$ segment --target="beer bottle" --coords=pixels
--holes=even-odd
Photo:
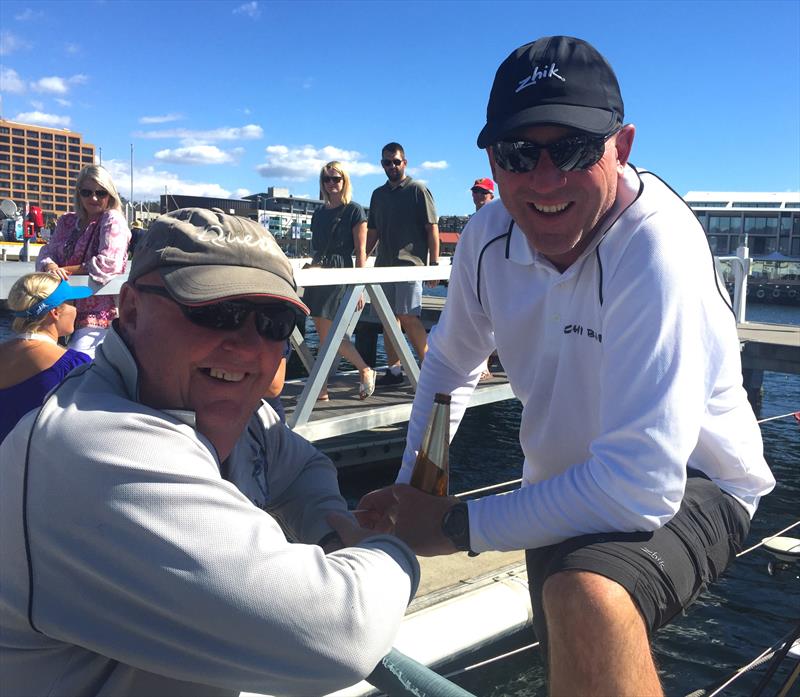
[[[436,393],[433,407],[411,477],[410,484],[421,491],[438,496],[447,496],[449,489],[449,445],[450,395]]]

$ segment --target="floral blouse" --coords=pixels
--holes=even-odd
[[[108,210],[96,221],[91,221],[84,230],[79,230],[79,216],[75,213],[68,213],[59,218],[50,241],[40,250],[36,266],[37,270],[44,271],[49,263],[56,263],[59,267],[84,264],[91,279],[100,285],[104,285],[115,276],[126,271],[127,254],[131,233],[124,217],[117,209]],[[117,316],[116,297],[112,295],[94,295],[76,302],[77,315],[75,325],[76,329],[86,327],[107,328]]]

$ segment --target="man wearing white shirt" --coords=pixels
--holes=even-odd
[[[735,323],[726,295],[718,285],[704,232],[689,208],[663,181],[628,164],[636,129],[627,123],[615,72],[594,47],[579,39],[559,36],[541,38],[514,51],[498,69],[478,145],[486,150],[502,200],[477,212],[463,231],[454,259],[446,307],[431,336],[414,404],[402,467],[395,486],[367,495],[358,507],[372,510],[361,521],[379,528],[396,518],[395,532],[422,555],[525,549],[536,631],[545,649],[551,694],[658,695],[662,692],[649,647],[650,634],[687,606],[707,583],[717,578],[741,547],[760,498],[775,484],[764,458],[759,430],[743,389]],[[424,495],[407,485],[435,392],[451,393],[451,434],[457,428],[487,355],[496,349],[523,409],[519,438],[525,458],[521,490],[466,503]]]

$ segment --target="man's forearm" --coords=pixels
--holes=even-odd
[[[427,239],[429,254],[429,263],[433,264],[439,262],[439,249],[440,245],[438,224],[426,224]]]

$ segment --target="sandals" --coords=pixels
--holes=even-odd
[[[376,384],[376,378],[377,374],[375,370],[371,368],[369,377],[366,382],[359,382],[359,398],[363,400],[369,397],[374,393]]]

